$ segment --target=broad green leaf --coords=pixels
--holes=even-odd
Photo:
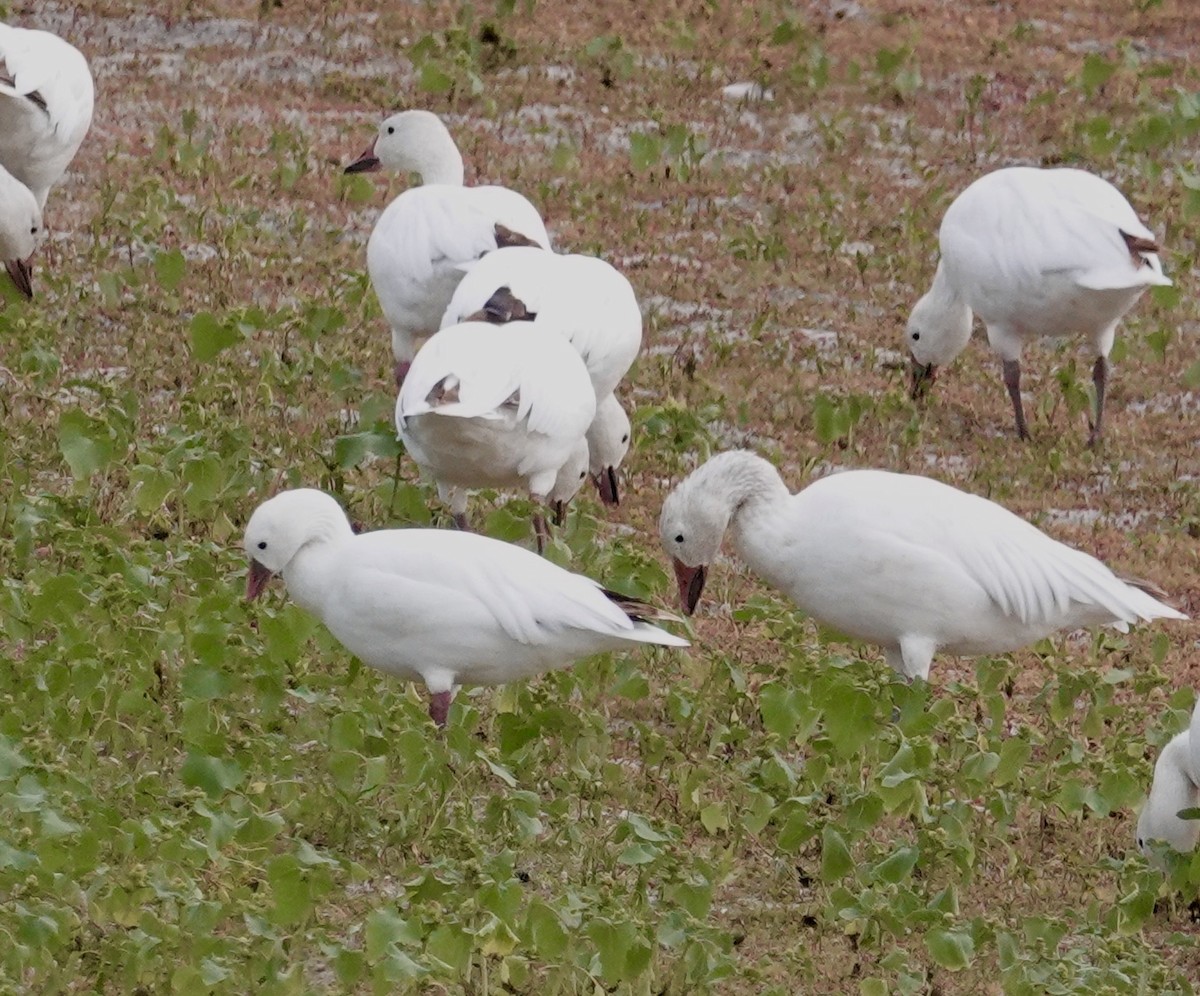
[[[965,932],[936,929],[929,932],[926,936],[926,946],[932,958],[937,965],[950,971],[958,971],[970,966],[974,957],[974,943],[970,934]]]
[[[190,324],[189,331],[191,350],[193,357],[200,362],[206,362],[242,339],[242,335],[236,327],[230,324],[223,323],[210,313],[200,312],[194,316]]]
[[[820,878],[827,883],[836,881],[851,873],[855,867],[855,863],[845,840],[841,834],[828,824],[822,831],[822,846]]]

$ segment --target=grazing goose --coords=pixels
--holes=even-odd
[[[16,287],[26,297],[31,298],[33,294],[31,279],[32,273],[30,259],[42,233],[42,219],[40,209],[32,191],[0,166],[0,258]]]
[[[577,459],[595,412],[595,401],[583,363],[564,337],[546,327],[499,328],[483,322],[468,322],[439,331],[418,351],[398,395],[395,420],[401,440],[418,465],[436,481],[441,499],[449,504],[459,528],[467,529],[466,489],[521,487],[538,500],[548,499],[564,464]],[[540,511],[533,520],[540,551],[548,533]]]
[[[24,29],[0,23],[0,164],[30,190],[43,211],[50,189],[63,176],[91,125],[94,100],[94,85],[86,59],[76,48],[50,32]]]
[[[394,172],[418,174],[422,185],[402,192],[383,210],[371,234],[367,249],[368,273],[390,329],[398,383],[403,380],[419,342],[440,328],[442,316],[463,274],[461,266],[505,245],[530,245],[550,249],[550,241],[539,213],[522,195],[501,186],[465,186],[462,155],[439,117],[424,110],[409,110],[387,117],[372,145],[344,171],[352,173],[387,169]]]
[[[716,455],[681,482],[664,503],[660,519],[661,542],[672,557],[684,610],[693,612],[726,530],[731,532],[734,548],[753,572],[787,595],[813,619],[848,636],[883,647],[889,666],[908,678],[927,678],[932,656],[939,651],[968,656],[1010,652],[1063,629],[1111,624],[1122,630],[1135,621],[1187,617],[1136,586],[1120,579],[1098,560],[1056,541],[993,502],[924,477],[871,470],[848,471],[821,478],[792,496],[775,468],[763,458],[744,450]]]
[[[1137,843],[1139,848],[1149,856],[1151,841],[1163,841],[1176,851],[1192,852],[1200,841],[1200,820],[1182,820],[1176,814],[1185,809],[1200,807],[1200,700],[1196,701],[1188,729],[1173,737],[1162,750],[1156,762],[1150,792],[1137,822]]]
[[[442,318],[443,327],[470,319],[500,324],[523,321],[551,326],[568,338],[587,366],[597,400],[596,424],[588,431],[592,452],[592,473],[605,504],[618,504],[617,471],[628,448],[630,425],[613,392],[636,358],[642,343],[642,316],[631,284],[621,273],[602,259],[579,254],[558,255],[525,246],[500,249],[469,265]]]
[[[246,598],[255,600],[273,574],[281,574],[293,601],[316,616],[350,652],[370,666],[409,680],[423,680],[430,693],[429,714],[439,727],[444,726],[455,685],[497,685],[565,666],[582,657],[641,644],[686,647],[688,642],[645,621],[660,614],[642,603],[607,591],[591,580],[565,570],[521,548],[475,534],[423,529],[385,530],[355,535],[341,506],[330,496],[313,488],[285,491],[258,506],[247,526],[243,545],[250,559]]]
[[[992,350],[1002,359],[1004,383],[1011,397],[1019,438],[1029,438],[1020,392],[1020,358],[1024,343],[1041,336],[1079,336],[1088,339],[1096,357],[1093,369],[1096,406],[1088,443],[1093,446],[1101,437],[1108,362],[1117,324],[1149,286],[1172,284],[1162,271],[1157,241],[1115,186],[1083,170],[1012,167],[995,171],[976,180],[949,206],[940,229],[941,258],[930,290],[914,307],[905,332],[913,364],[913,396],[922,394],[940,367],[952,361],[968,344],[975,312],[984,321]]]

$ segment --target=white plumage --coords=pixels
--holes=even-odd
[[[617,504],[617,469],[629,448],[629,420],[613,393],[637,357],[642,341],[642,316],[630,281],[603,259],[579,254],[560,255],[525,246],[499,249],[468,266],[442,318],[443,327],[472,318],[501,323],[523,321],[557,330],[569,340],[587,367],[597,401],[596,423],[588,431],[592,455],[591,468],[602,498],[607,504]]]
[[[443,726],[455,685],[496,685],[565,666],[579,658],[643,643],[682,647],[688,642],[643,621],[653,610],[630,599],[611,595],[590,579],[568,572],[524,549],[474,534],[434,530],[386,530],[355,535],[339,503],[321,491],[301,489],[281,493],[258,507],[247,526],[244,545],[251,562],[247,597],[256,598],[271,575],[280,572],[295,603],[317,616],[349,651],[371,666],[409,680],[423,680],[431,694],[430,715]]]
[[[94,101],[94,85],[86,59],[76,48],[52,33],[0,24],[0,164],[31,190],[40,208],[44,209],[48,193],[66,171],[91,125]]]
[[[550,241],[539,213],[522,195],[501,186],[464,186],[463,158],[440,118],[427,111],[411,110],[392,115],[382,123],[376,140],[345,172],[362,172],[385,168],[393,172],[418,174],[422,185],[400,193],[381,214],[368,240],[367,263],[371,282],[390,327],[399,380],[403,377],[420,341],[439,328],[442,316],[462,275],[461,266],[507,244],[534,244],[549,250]]]
[[[727,528],[739,555],[756,574],[784,593],[816,621],[855,638],[884,647],[889,665],[907,677],[927,677],[932,656],[939,651],[970,656],[1010,652],[1061,630],[1110,624],[1124,630],[1130,622],[1186,616],[1117,576],[1097,559],[1056,541],[993,502],[924,477],[871,470],[841,472],[818,480],[795,495],[789,494],[776,468],[752,452],[734,451],[717,455],[690,475],[666,498],[660,520],[661,541],[674,560],[684,607],[693,610],[703,587],[706,566],[714,559]]]
[[[498,327],[482,322],[469,322],[439,331],[418,352],[398,395],[395,424],[406,448],[424,472],[432,476],[460,526],[465,527],[466,489],[522,487],[538,500],[548,498],[565,463],[578,461],[580,446],[595,413],[595,402],[585,367],[565,338],[545,327]]]
[[[1119,321],[1148,287],[1172,283],[1162,272],[1155,236],[1139,219],[1125,198],[1108,182],[1083,170],[1012,167],[991,172],[972,183],[948,208],[940,229],[941,258],[931,289],[914,307],[905,332],[914,365],[913,392],[918,395],[940,367],[952,361],[968,345],[974,312],[985,322],[990,347],[1002,359],[1005,384],[1011,397],[1018,435],[1029,437],[1020,396],[1020,360],[1023,343],[1040,336],[1077,336],[1088,340],[1096,358],[1093,370],[1096,404],[1089,444],[1101,438],[1108,357]]]
[[[1163,749],[1156,762],[1150,792],[1137,822],[1137,842],[1140,849],[1149,855],[1151,841],[1164,841],[1175,850],[1183,852],[1193,851],[1200,842],[1200,820],[1182,820],[1177,814],[1184,809],[1200,807],[1200,700],[1196,701],[1188,729],[1175,736]]]
[[[36,248],[43,232],[41,210],[32,192],[0,165],[0,258],[17,288],[27,297],[32,297],[31,266],[30,257]]]

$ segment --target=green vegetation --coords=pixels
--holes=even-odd
[[[601,252],[629,274],[647,310],[647,348],[626,390],[636,431],[619,510],[581,495],[549,555],[616,588],[669,604],[674,592],[652,529],[668,480],[719,448],[747,444],[779,460],[793,488],[824,463],[928,472],[996,500],[1198,610],[1195,267],[1200,80],[1190,60],[1200,24],[1180,3],[1134,0],[1097,27],[1067,0],[1035,22],[1006,21],[1000,5],[967,5],[923,23],[903,3],[850,4],[813,18],[769,4],[682,3],[657,22],[634,5],[498,4],[262,6],[259,22],[222,0],[171,5],[169,23],[107,0],[55,25],[100,65],[97,124],[46,214],[54,238],[35,260],[35,300],[0,310],[0,577],[0,991],[40,993],[862,993],[1192,993],[1200,956],[1188,909],[1200,885],[1200,857],[1174,857],[1168,882],[1134,850],[1134,818],[1157,748],[1186,723],[1200,671],[1195,624],[1066,638],[1005,659],[936,660],[928,687],[899,684],[874,652],[834,642],[727,562],[711,570],[711,609],[693,621],[694,651],[599,658],[531,683],[461,693],[439,737],[416,690],[361,666],[279,592],[246,606],[240,531],[255,503],[282,486],[325,487],[365,526],[447,524],[447,516],[394,441],[389,341],[364,274],[365,240],[377,212],[403,182],[339,176],[386,108],[418,104],[448,115],[474,178],[516,186],[544,208],[559,247]],[[1017,445],[997,365],[978,343],[945,372],[926,406],[908,401],[900,337],[905,312],[931,279],[941,210],[978,171],[1013,160],[1086,164],[1118,183],[1163,241],[1176,291],[1144,300],[1120,331],[1104,449],[1085,451],[1086,369],[1068,344],[1028,352],[1033,443]],[[474,510],[489,534],[529,544],[527,506],[495,497]],[[719,91],[734,80],[758,80],[775,100],[735,102]]]

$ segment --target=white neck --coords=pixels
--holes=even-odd
[[[331,516],[314,522],[311,536],[300,548],[281,572],[290,596],[300,607],[322,619],[324,602],[331,590],[328,584],[330,569],[330,559],[337,554],[342,544],[354,538],[354,534],[347,520],[343,517],[339,520]]]
[[[748,451],[731,451],[717,455],[705,465],[706,475],[697,485],[707,491],[728,515],[729,528],[735,545],[741,552],[743,527],[747,520],[790,496],[787,488],[775,467],[764,459]]]

